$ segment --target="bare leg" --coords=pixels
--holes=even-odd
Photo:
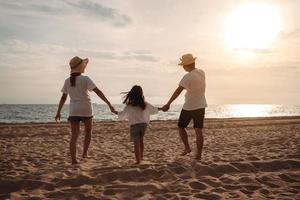
[[[77,164],[76,153],[76,146],[78,137],[80,130],[80,122],[71,122],[70,125],[71,125],[71,129],[72,135],[71,134],[70,147],[69,145],[70,149],[71,159],[72,164]]]
[[[183,143],[185,147],[185,148],[181,155],[184,156],[182,155],[186,155],[186,154],[191,152],[191,151],[188,141],[188,136],[186,131],[185,128],[178,127],[179,131],[179,134]]]
[[[134,141],[134,148],[136,160],[136,164],[139,164],[140,162],[141,154],[140,156],[140,151],[141,149],[140,148],[141,144],[140,146],[140,141]]]
[[[141,155],[141,160],[143,160],[143,157],[144,153],[143,155],[144,150],[144,146],[143,139],[141,139],[140,142],[140,155],[141,153],[140,157]]]
[[[84,143],[83,156],[81,157],[86,158],[88,157],[88,154],[87,154],[91,139],[92,127],[92,119],[88,120],[84,122],[85,128],[85,136]]]
[[[197,149],[196,159],[201,159],[203,145],[204,141],[203,136],[203,130],[199,128],[195,128],[196,137],[196,141]]]

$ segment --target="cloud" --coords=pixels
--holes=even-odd
[[[83,54],[87,56],[94,57],[99,59],[114,60],[134,60],[148,62],[158,62],[159,60],[159,58],[153,55],[152,55],[150,51],[143,50],[123,51],[124,52],[116,51],[102,51],[95,49],[85,49],[80,48],[76,49],[73,49],[73,52],[79,54]]]
[[[284,39],[297,38],[299,38],[300,36],[300,27],[297,28],[292,31],[288,32],[282,32],[280,33],[280,37]]]
[[[20,13],[21,15],[20,11],[22,11],[24,13],[34,12],[52,14],[63,14],[67,13],[67,10],[62,8],[61,6],[57,6],[57,4],[53,4],[47,5],[42,4],[30,3],[26,2],[26,4],[24,4],[17,2],[11,1],[9,2],[0,2],[1,7],[5,8],[6,9],[17,10],[19,15]]]
[[[138,54],[132,53],[134,54],[121,56],[120,55],[120,59],[134,59],[140,61],[153,62],[157,62],[158,60],[159,59],[153,56],[148,54]]]
[[[36,3],[35,1],[31,2],[21,3],[13,1],[7,2],[0,2],[1,7],[5,9],[9,9],[14,11],[18,11],[17,13],[18,15],[27,14],[38,14],[42,13],[50,15],[63,15],[78,14],[78,12],[84,16],[89,17],[95,17],[96,19],[100,19],[107,22],[115,26],[125,26],[129,24],[132,20],[128,15],[120,13],[119,10],[96,3],[89,0],[73,1],[69,1],[66,0],[62,1],[55,1],[51,4],[40,3]]]
[[[0,42],[0,53],[3,55],[0,59],[0,63],[5,61],[5,60],[17,63],[19,61],[23,62],[25,60],[35,60],[34,63],[41,59],[53,57],[59,58],[63,59],[68,58],[74,55],[78,55],[82,57],[89,57],[94,59],[107,60],[119,61],[126,60],[134,60],[142,62],[158,62],[159,59],[153,55],[148,51],[125,51],[121,52],[117,51],[101,51],[96,49],[82,48],[70,48],[59,45],[43,43],[39,43],[31,42],[20,40],[8,40],[6,41]]]
[[[5,40],[7,41],[0,42],[0,52],[4,54],[11,54],[18,55],[16,54],[25,55],[34,55],[53,54],[57,54],[57,55],[66,53],[70,52],[70,49],[59,45],[47,44],[39,44],[37,43],[20,40]]]
[[[76,3],[69,1],[65,1],[67,4],[79,10],[84,12],[85,14],[95,16],[99,18],[99,19],[111,21],[113,25],[118,26],[123,26],[128,24],[132,21],[130,17],[124,14],[122,14],[116,9],[104,6],[98,3],[93,2],[88,0],[82,0]]]
[[[84,49],[76,49],[77,53],[81,53],[82,54],[100,59],[113,60],[134,60],[146,62],[158,62],[159,60],[158,58],[151,54],[139,54],[132,52],[128,54],[128,52],[115,52],[103,51]]]
[[[261,54],[269,54],[273,52],[269,49],[265,49],[253,48],[235,48],[232,50],[236,51],[240,51],[249,52]]]

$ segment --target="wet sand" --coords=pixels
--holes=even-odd
[[[25,124],[0,124],[0,199],[300,199],[300,117],[278,117],[274,118],[206,119],[205,124],[205,141],[202,160],[197,162],[194,158],[195,152],[195,137],[192,127],[188,129],[192,153],[185,156],[179,155],[183,147],[179,139],[176,127],[176,121],[152,121],[145,137],[145,152],[143,164],[134,165],[133,147],[129,140],[128,126],[126,122],[95,122],[89,154],[91,158],[87,159],[80,159],[82,152],[84,133],[81,133],[78,143],[78,150],[79,164],[75,166],[70,166],[69,149],[70,130],[67,123]]]

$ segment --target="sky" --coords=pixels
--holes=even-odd
[[[64,81],[69,75],[68,61],[74,56],[88,57],[90,61],[85,72],[104,93],[112,103],[121,103],[122,97],[120,93],[128,91],[134,84],[142,85],[146,100],[154,104],[165,104],[176,88],[185,71],[177,65],[182,54],[191,53],[197,57],[196,66],[206,72],[206,97],[209,104],[300,104],[300,23],[300,0],[266,0],[262,1],[248,0],[151,0],[51,0],[47,1],[37,0],[0,0],[0,104],[53,104],[58,103]],[[243,6],[250,6],[256,3],[265,5],[275,10],[277,19],[268,18],[269,14],[261,16],[253,9],[248,9],[250,17],[246,18],[234,15]],[[259,37],[263,34],[272,39],[266,46]],[[93,103],[103,103],[96,95],[92,94]],[[233,22],[228,26],[230,16],[234,16],[234,20],[240,20],[238,25]],[[184,94],[173,103],[179,104],[183,102]],[[264,20],[267,22],[260,27],[255,26]],[[275,20],[276,31],[270,28]],[[230,42],[228,38],[228,29],[231,35]],[[253,41],[247,38],[256,35]]]

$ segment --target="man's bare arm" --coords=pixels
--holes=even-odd
[[[162,107],[163,112],[164,111],[167,111],[169,108],[172,102],[180,95],[184,88],[185,87],[179,86],[173,93],[171,97],[167,103],[167,104]]]

